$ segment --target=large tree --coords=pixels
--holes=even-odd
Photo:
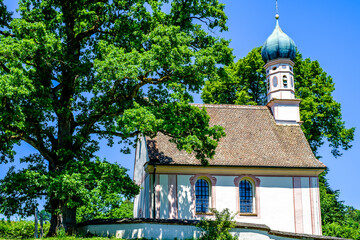
[[[319,147],[323,145],[326,140],[329,144],[332,154],[336,157],[341,156],[341,150],[346,150],[351,147],[351,143],[354,139],[354,128],[347,129],[341,115],[341,105],[333,99],[332,94],[335,89],[332,78],[324,72],[317,61],[313,61],[308,58],[304,60],[298,51],[296,55],[294,68],[295,90],[296,98],[301,99],[300,106],[300,116],[303,123],[301,127],[315,155],[317,155]],[[245,57],[223,69],[219,75],[215,78],[209,79],[206,83],[202,93],[202,98],[205,103],[220,103],[252,105],[262,105],[266,104],[266,73],[263,67],[265,64],[260,54],[261,48],[259,47],[254,49]]]
[[[194,152],[199,160],[206,164],[208,159],[213,157],[217,142],[224,132],[220,126],[209,127],[209,119],[205,110],[189,105],[192,100],[191,93],[200,91],[206,78],[215,78],[218,72],[217,67],[232,62],[232,54],[227,41],[215,36],[216,31],[227,30],[223,4],[215,0],[51,0],[19,0],[20,18],[13,18],[0,0],[0,154],[2,164],[15,159],[14,145],[23,142],[32,146],[38,153],[20,159],[30,166],[20,171],[10,170],[0,186],[1,211],[7,215],[17,214],[31,215],[37,198],[45,196],[47,200],[47,209],[52,215],[50,235],[55,234],[61,222],[69,233],[76,222],[76,209],[96,193],[106,198],[106,194],[115,191],[129,197],[137,193],[138,189],[125,174],[125,170],[117,165],[96,158],[95,154],[99,147],[98,138],[107,140],[111,146],[115,140],[123,145],[122,151],[128,152],[140,135],[154,136],[159,132],[169,136],[179,149]]]

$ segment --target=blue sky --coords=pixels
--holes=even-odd
[[[360,180],[360,175],[358,171],[360,167],[360,143],[358,135],[360,128],[359,114],[360,107],[356,100],[360,90],[360,78],[357,72],[360,52],[360,15],[358,11],[360,7],[360,1],[354,0],[340,1],[330,0],[326,1],[320,0],[316,1],[311,0],[291,1],[278,0],[281,29],[294,40],[303,57],[318,60],[323,70],[333,77],[335,84],[334,100],[341,102],[343,118],[347,127],[356,127],[355,138],[352,149],[345,152],[342,157],[336,159],[331,155],[329,147],[323,146],[319,154],[324,157],[320,160],[330,168],[328,176],[331,188],[341,190],[340,199],[345,201],[345,204],[353,206],[360,210],[360,189],[358,184]],[[226,13],[229,18],[229,32],[220,35],[232,41],[231,46],[237,59],[244,57],[253,48],[261,45],[271,33],[275,25],[275,0],[223,0],[226,5]]]
[[[360,116],[360,108],[355,97],[360,93],[360,78],[357,72],[360,53],[360,15],[358,11],[360,7],[360,1],[356,0],[339,1],[331,0],[321,0],[315,1],[311,0],[291,1],[279,0],[280,25],[283,31],[289,35],[295,42],[303,57],[318,60],[323,70],[333,77],[336,89],[333,95],[336,101],[340,102],[342,106],[343,119],[348,127],[356,127],[355,138],[352,149],[345,152],[342,157],[336,159],[331,155],[329,147],[323,146],[319,154],[324,157],[320,160],[330,168],[328,176],[331,188],[341,190],[340,199],[345,201],[345,204],[353,206],[360,210],[360,193],[359,188],[360,176],[359,172],[360,166],[360,144],[358,133],[360,126],[360,121],[356,119]],[[231,45],[237,60],[243,57],[255,47],[261,46],[266,39],[271,33],[275,26],[275,0],[219,0],[226,4],[226,13],[229,18],[229,31],[224,33],[218,33],[218,36],[232,40]],[[134,160],[134,155],[120,155],[117,147],[107,148],[106,143],[102,143],[102,149],[99,153],[100,156],[119,163],[130,170],[129,172],[132,176]],[[19,156],[25,155],[32,151],[30,146],[24,144],[16,148]],[[16,0],[4,0],[5,4],[14,12],[17,6]],[[0,178],[4,177],[9,165],[0,165]],[[194,102],[201,103],[201,99],[196,94]]]

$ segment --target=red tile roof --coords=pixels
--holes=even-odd
[[[325,168],[325,165],[315,158],[303,133],[300,126],[296,124],[290,125],[282,125],[276,124],[269,108],[265,106],[216,105],[202,104],[194,104],[201,107],[205,106],[210,117],[210,125],[220,125],[225,128],[226,136],[221,139],[218,145],[214,158],[208,162],[212,166],[238,166],[261,167],[279,167],[302,168]],[[179,151],[175,144],[168,142],[169,138],[161,133],[154,139],[147,138],[147,142],[150,161],[160,164],[181,165],[201,165],[200,161],[192,154],[188,154],[184,151]]]

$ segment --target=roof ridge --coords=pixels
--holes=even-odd
[[[266,110],[270,109],[266,106],[260,105],[244,105],[226,104],[204,104],[194,103],[190,103],[190,105],[202,107],[213,108],[232,108],[247,109]]]

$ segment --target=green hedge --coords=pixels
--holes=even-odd
[[[345,225],[341,225],[338,223],[333,223],[329,224],[323,225],[323,235],[328,236],[332,236],[350,239],[359,240],[360,240],[360,227],[359,225],[355,226]]]
[[[23,220],[17,221],[7,221],[2,219],[0,222],[0,238],[17,239],[35,238],[34,237],[34,228],[35,226],[34,221],[27,221]],[[49,223],[45,223],[43,227],[44,227],[44,236],[48,232],[50,225]],[[40,224],[38,227],[38,234],[40,237]]]

